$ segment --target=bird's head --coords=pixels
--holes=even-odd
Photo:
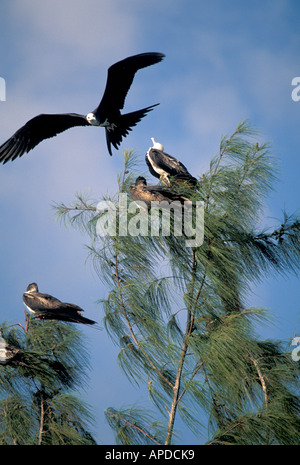
[[[38,287],[36,283],[32,283],[28,285],[26,291],[28,293],[38,292]]]
[[[153,148],[155,148],[155,149],[163,151],[164,149],[163,145],[158,142],[155,141],[153,137],[151,137],[152,142],[153,144]]]
[[[136,177],[135,186],[137,186],[141,185],[146,186],[147,184],[147,182],[145,178],[141,176],[140,175],[137,179]]]
[[[91,112],[86,115],[86,118],[89,124],[96,126],[99,126],[100,124],[96,117],[94,113]]]

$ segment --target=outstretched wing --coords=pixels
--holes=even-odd
[[[113,108],[115,110],[121,110],[124,106],[125,99],[133,81],[135,74],[138,70],[160,62],[165,56],[164,54],[152,52],[131,56],[112,65],[108,70],[107,80],[105,90],[101,101],[94,113],[99,114],[106,112],[109,108]]]
[[[85,116],[73,113],[68,114],[41,114],[31,119],[23,126],[9,139],[5,143],[0,146],[0,163],[4,164],[10,160],[12,161],[28,152],[45,139],[53,137],[62,132],[72,127],[79,126],[85,126],[90,125],[86,119]]]

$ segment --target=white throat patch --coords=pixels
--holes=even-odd
[[[95,126],[100,126],[100,124],[96,117],[94,113],[88,113],[86,116],[87,121],[92,125]]]

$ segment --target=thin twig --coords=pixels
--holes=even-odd
[[[42,443],[42,438],[44,426],[44,413],[45,415],[44,407],[44,403],[43,392],[41,393],[41,397],[40,412],[41,410],[40,419],[40,423],[39,434],[38,445],[41,445]]]
[[[143,434],[153,442],[158,445],[161,445],[161,443],[160,443],[152,437],[149,433],[145,432],[142,428],[138,427],[136,424],[131,422],[127,420],[121,416],[108,411],[110,415],[115,417],[119,419],[130,426],[130,427],[134,428]]]

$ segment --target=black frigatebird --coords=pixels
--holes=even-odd
[[[171,203],[176,201],[180,201],[180,206],[186,205],[187,206],[193,203],[186,197],[175,192],[170,189],[160,185],[148,186],[145,177],[139,176],[136,180],[134,185],[130,186],[129,189],[130,196],[135,200],[144,201],[149,208],[151,206],[151,202],[167,202],[166,206]]]
[[[174,157],[170,155],[165,152],[163,146],[159,142],[155,142],[154,138],[151,138],[153,145],[146,154],[145,159],[149,169],[150,173],[154,176],[158,178],[166,184],[171,185],[170,178],[174,177],[175,182],[184,183],[194,187],[197,183],[197,179],[191,175],[185,166],[178,160]]]
[[[58,299],[48,294],[42,293],[39,292],[38,287],[36,283],[32,283],[28,285],[26,292],[23,295],[23,301],[28,310],[40,319],[55,320],[78,323],[89,324],[95,324],[96,322],[82,316],[83,309],[76,305],[62,302]]]
[[[86,115],[74,113],[50,114],[41,114],[31,119],[23,126],[9,139],[5,143],[0,146],[0,162],[4,164],[10,160],[12,161],[33,149],[37,145],[45,139],[53,137],[62,132],[70,128],[77,126],[100,126],[105,128],[106,138],[109,154],[112,155],[111,143],[117,150],[122,140],[129,132],[147,113],[153,109],[157,104],[126,114],[121,114],[120,110],[124,107],[125,99],[133,81],[135,74],[138,70],[160,62],[165,56],[164,54],[152,52],[131,56],[112,65],[108,70],[106,86],[100,103],[96,109]]]

